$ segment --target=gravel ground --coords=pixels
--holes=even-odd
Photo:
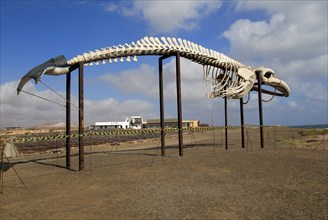
[[[14,167],[26,185],[26,190],[19,180],[13,169],[6,164],[7,168],[3,175],[4,184],[0,196],[0,218],[5,219],[324,219],[328,219],[327,149],[323,148],[318,149],[286,148],[279,147],[262,149],[257,147],[250,149],[242,149],[236,146],[226,150],[220,145],[213,146],[204,144],[189,145],[184,150],[184,157],[177,157],[178,151],[175,147],[167,149],[167,157],[160,157],[160,148],[152,148],[140,151],[139,147],[148,144],[145,142],[138,145],[131,145],[128,151],[121,151],[122,147],[105,146],[97,150],[90,148],[91,154],[85,155],[85,170],[81,172],[75,171],[78,158],[72,157],[73,171],[64,169],[65,158],[61,157],[48,159],[45,154],[43,159],[35,160],[20,160]]]

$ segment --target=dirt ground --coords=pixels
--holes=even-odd
[[[58,154],[27,155],[11,160],[12,164],[4,163],[3,183],[0,196],[0,219],[142,219],[328,219],[328,152],[326,147],[312,148],[282,146],[282,140],[274,146],[262,148],[256,145],[242,149],[238,143],[231,140],[228,151],[222,144],[222,139],[218,138],[212,142],[213,137],[211,133],[205,133],[195,137],[185,135],[184,140],[184,156],[179,158],[176,146],[176,137],[167,138],[167,145],[173,146],[167,148],[165,157],[160,156],[159,144],[157,139],[122,144],[117,146],[107,145],[85,147],[85,170],[78,171],[78,158],[76,154],[72,158],[72,170],[65,169],[65,152]],[[72,153],[78,153],[75,148]],[[18,176],[22,179],[23,183],[19,180]]]

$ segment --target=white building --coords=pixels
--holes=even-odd
[[[92,130],[107,129],[142,129],[143,119],[141,116],[132,116],[130,117],[126,117],[125,121],[121,122],[95,122],[95,124],[90,126],[91,131]]]

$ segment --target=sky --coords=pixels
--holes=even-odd
[[[270,102],[263,102],[263,120],[265,125],[295,125],[328,123],[328,46],[327,1],[247,1],[140,1],[29,1],[1,0],[1,76],[0,81],[1,127],[30,127],[50,122],[56,123],[65,121],[65,106],[55,104],[24,93],[17,96],[16,89],[20,80],[29,70],[55,56],[62,55],[69,59],[79,54],[93,50],[120,44],[135,42],[145,36],[182,38],[222,53],[246,65],[257,67],[262,66],[273,69],[278,77],[288,84],[292,92],[290,97],[276,97]],[[138,62],[127,62],[85,67],[85,124],[89,125],[97,121],[124,121],[126,116],[141,115],[145,120],[159,118],[158,69],[158,56],[138,57]],[[196,120],[211,125],[224,125],[224,102],[222,98],[209,99],[203,95],[210,90],[203,82],[202,66],[181,58],[182,115],[184,120]],[[35,84],[32,80],[25,86],[24,90],[64,105],[66,101],[60,96],[65,96],[66,76],[44,76],[41,83]],[[175,73],[175,59],[167,59],[164,63],[164,84],[165,118],[177,118]],[[245,124],[259,125],[258,101],[256,92],[251,92],[248,103],[244,106]],[[240,125],[239,100],[228,100],[228,125]],[[78,97],[78,75],[76,70],[72,75],[72,103],[77,107]],[[72,106],[72,122],[77,123],[77,109]],[[263,99],[271,99],[269,95],[264,95]]]

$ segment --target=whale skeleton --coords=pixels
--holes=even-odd
[[[180,52],[180,56],[199,64],[203,65],[203,80],[206,85],[210,85],[210,92],[204,95],[210,98],[225,97],[235,99],[240,99],[253,89],[257,77],[261,77],[261,82],[266,85],[270,86],[281,93],[274,92],[273,95],[276,95],[288,97],[290,94],[289,86],[283,81],[277,78],[273,70],[268,68],[247,66],[221,53],[204,47],[187,40],[179,38],[161,37],[162,38],[152,37],[145,37],[137,41],[127,44],[108,47],[99,49],[78,55],[67,61],[63,55],[51,59],[46,62],[35,67],[25,75],[22,78],[17,88],[17,95],[21,91],[24,86],[30,79],[34,79],[36,84],[40,80],[43,75],[61,75],[69,73],[71,67],[79,63],[89,66],[115,62],[133,61],[137,61],[137,56],[152,55],[160,55],[164,56]]]

